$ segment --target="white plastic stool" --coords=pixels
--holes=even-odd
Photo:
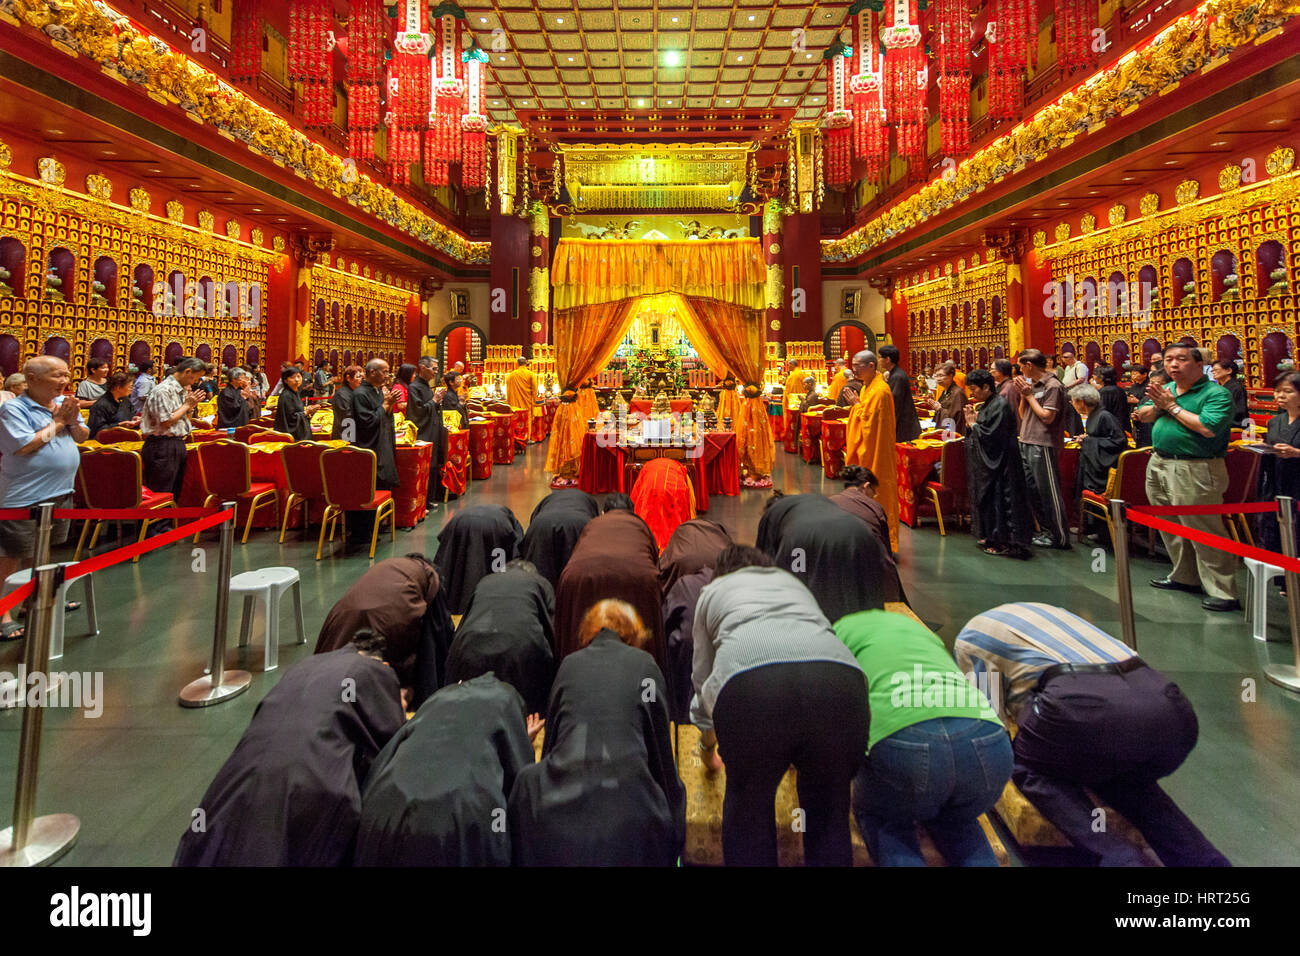
[[[83,575],[71,581],[65,580],[58,588],[55,597],[51,626],[50,649],[50,659],[54,660],[63,657],[65,642],[65,610],[69,587],[78,581],[84,581],[84,605],[87,615],[89,629],[85,636],[95,637],[99,635],[92,577],[93,573]],[[31,569],[24,569],[10,575],[4,580],[3,595],[11,593],[31,580]],[[65,562],[58,566],[65,568],[70,567],[71,563]],[[30,611],[27,620],[30,624],[31,616]]]
[[[238,645],[242,647],[250,643],[255,600],[262,599],[265,610],[265,624],[264,671],[271,671],[278,666],[278,631],[280,599],[286,589],[292,588],[298,643],[306,643],[301,606],[299,574],[296,569],[287,567],[269,567],[239,574],[230,580],[230,593],[232,598],[242,594],[244,599],[242,620]]]
[[[1247,619],[1252,623],[1252,635],[1257,641],[1267,641],[1267,618],[1268,586],[1273,579],[1286,573],[1282,568],[1249,558],[1242,558],[1249,575],[1246,609]]]

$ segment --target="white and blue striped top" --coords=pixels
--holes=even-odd
[[[954,647],[956,660],[963,671],[987,678],[990,672],[1000,674],[1003,693],[1003,713],[1012,714],[1024,702],[1043,671],[1058,663],[1100,663],[1125,661],[1137,656],[1131,648],[1080,617],[1061,608],[1039,603],[1022,602],[1001,605],[972,618],[958,635]]]

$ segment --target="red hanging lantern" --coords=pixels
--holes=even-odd
[[[828,185],[843,185],[851,182],[851,172],[854,118],[848,107],[848,74],[853,50],[837,38],[823,54],[826,65],[827,107],[822,122],[827,141],[824,177]]]
[[[1034,0],[990,0],[989,22],[986,31],[989,54],[989,114],[994,123],[1018,118],[1022,106],[1024,78],[1027,70],[1036,57],[1037,23],[1036,5]]]
[[[926,117],[926,96],[928,89],[928,67],[921,37],[916,0],[887,0],[888,26],[881,31],[881,41],[886,50],[885,57],[886,100],[891,124],[895,127],[899,155],[913,164],[923,160]]]
[[[1055,17],[1057,60],[1063,69],[1071,71],[1095,66],[1098,52],[1094,47],[1094,33],[1097,29],[1098,10],[1096,0],[1055,0]]]
[[[374,139],[381,120],[380,101],[380,86],[383,76],[383,49],[385,20],[381,0],[353,0],[352,17],[347,40],[347,68],[349,151],[352,156],[363,159],[375,159]]]
[[[470,189],[482,188],[486,183],[487,165],[486,147],[487,117],[484,112],[485,90],[484,64],[489,60],[486,51],[475,44],[461,55],[465,65],[465,113],[460,120],[463,144],[461,181],[463,188]]]
[[[295,0],[289,6],[289,31],[287,57],[287,76],[290,81],[301,84],[299,91],[299,114],[304,123],[310,126],[323,126],[331,123],[333,110],[332,51],[334,46],[332,12],[330,0]]]
[[[461,122],[464,111],[465,86],[461,47],[462,34],[467,31],[464,11],[450,0],[445,1],[432,10],[434,43],[430,77],[432,97],[430,101],[424,157],[424,176],[426,184],[440,186],[449,184],[449,163],[461,160]]]
[[[888,157],[888,139],[885,123],[883,76],[883,58],[878,43],[878,11],[869,5],[869,0],[858,0],[849,10],[853,32],[852,69],[849,85],[853,108],[853,150],[857,158],[867,160],[867,177],[878,181]]]
[[[936,31],[938,35],[937,52],[938,82],[940,90],[940,117],[941,149],[949,157],[960,155],[969,148],[970,30],[968,0],[937,0],[935,9]]]
[[[262,70],[262,41],[264,22],[261,0],[233,0],[230,63],[230,77],[237,82],[252,82]]]
[[[432,42],[427,32],[428,10],[423,0],[403,0],[398,12],[393,55],[388,68],[388,97],[389,111],[385,121],[388,126],[388,160],[393,181],[403,184],[409,183],[409,165],[420,161],[420,135],[428,121],[430,78],[428,57]]]

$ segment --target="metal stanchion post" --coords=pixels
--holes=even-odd
[[[50,864],[67,852],[75,842],[80,828],[80,820],[72,814],[54,814],[38,817],[34,816],[44,711],[48,687],[37,700],[25,700],[20,736],[19,754],[12,826],[0,833],[0,866],[38,866]],[[55,598],[61,583],[62,571],[59,566],[45,563],[34,571],[35,599],[28,621],[30,625],[24,661],[27,675],[47,675]],[[27,691],[20,683],[18,693],[23,694]]]
[[[1123,500],[1109,499],[1109,505],[1113,534],[1113,543],[1115,551],[1117,588],[1122,628],[1122,639],[1125,644],[1136,651],[1136,635],[1128,547],[1127,520],[1127,505]]]
[[[1285,575],[1287,590],[1287,602],[1294,659],[1293,664],[1269,664],[1265,666],[1265,675],[1270,681],[1292,691],[1300,691],[1300,575],[1288,570]],[[1295,526],[1295,511],[1294,498],[1279,496],[1277,502],[1283,553],[1289,558],[1296,559]],[[1267,586],[1265,581],[1260,586]]]
[[[225,671],[224,664],[226,645],[234,529],[234,516],[232,512],[231,519],[220,524],[220,549],[217,588],[217,602],[210,673],[195,680],[182,689],[178,699],[181,706],[194,708],[208,706],[236,696],[247,690],[252,676],[245,670]],[[236,502],[223,502],[223,508],[233,510]]]

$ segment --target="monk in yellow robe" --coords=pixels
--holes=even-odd
[[[887,517],[892,552],[898,553],[899,504],[895,446],[896,426],[892,393],[883,376],[878,373],[876,355],[870,351],[861,351],[853,357],[853,375],[864,383],[858,403],[852,409],[847,425],[845,463],[869,468],[878,479],[877,500],[884,509]]]
[[[520,356],[517,360],[517,368],[508,374],[505,381],[507,403],[513,408],[531,410],[535,404],[536,394],[536,379],[534,374],[528,366],[528,359]]]
[[[786,365],[787,378],[784,385],[782,401],[785,431],[787,435],[791,433],[791,429],[798,428],[794,423],[790,406],[791,398],[795,396],[800,398],[805,394],[804,379],[808,372],[799,367],[798,359],[791,358]],[[798,407],[798,399],[795,403],[796,412]]]
[[[599,406],[592,380],[588,380],[577,389],[577,402],[581,420],[584,426],[587,421],[598,418],[599,414]]]
[[[470,388],[464,362],[458,361],[453,365],[453,370],[457,374],[461,376],[459,384],[455,390],[462,400],[468,397]]]
[[[828,387],[827,396],[833,404],[837,401],[840,393],[845,385],[848,378],[847,373],[843,359],[835,359],[835,366],[836,370]]]

